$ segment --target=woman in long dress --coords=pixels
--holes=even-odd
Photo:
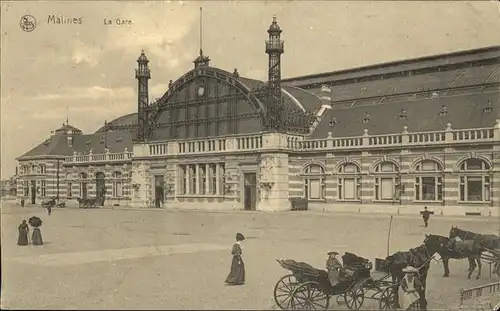
[[[20,224],[18,228],[19,234],[18,240],[17,244],[20,246],[25,246],[29,244],[28,238],[29,232],[29,227],[26,222],[26,220],[23,220],[21,224]]]
[[[236,233],[236,243],[233,245],[232,252],[233,257],[230,272],[225,281],[226,284],[231,285],[243,285],[245,281],[245,270],[244,263],[241,256],[242,254],[242,241],[245,239],[242,233]]]
[[[40,228],[36,227],[33,229],[32,240],[32,245],[36,246],[43,245],[43,242],[41,233]]]

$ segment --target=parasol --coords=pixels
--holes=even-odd
[[[38,217],[34,216],[30,218],[29,218],[28,222],[31,226],[36,227],[40,227],[42,224],[42,220]]]

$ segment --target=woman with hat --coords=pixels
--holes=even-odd
[[[26,222],[26,220],[23,220],[21,224],[20,224],[18,228],[19,234],[18,240],[17,244],[20,246],[25,246],[29,244],[28,238],[29,232],[29,227]]]
[[[342,263],[336,258],[336,255],[338,255],[338,252],[332,251],[327,254],[329,257],[326,262],[326,268],[328,272],[328,277],[330,282],[332,286],[335,286],[339,281],[339,275],[342,267]]]
[[[244,263],[241,256],[242,254],[242,241],[246,238],[240,233],[236,233],[236,243],[233,245],[232,252],[233,257],[230,272],[225,281],[226,284],[231,285],[240,285],[244,284],[245,280],[245,272]]]
[[[420,299],[420,295],[419,295],[418,291],[421,287],[420,281],[418,277],[419,271],[416,267],[408,266],[401,270],[405,275],[402,280],[399,292],[399,297],[400,297],[399,301],[402,309],[407,309],[416,301]]]

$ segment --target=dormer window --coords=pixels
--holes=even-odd
[[[331,127],[336,126],[334,125],[338,123],[338,122],[336,118],[334,117],[330,120],[329,125]]]
[[[448,114],[447,106],[446,105],[442,105],[441,108],[440,112],[439,113],[440,116],[447,116]]]
[[[89,140],[88,139],[85,143],[87,146],[91,144],[91,141]]]
[[[362,120],[364,124],[365,122],[365,124],[368,123],[370,120],[370,115],[369,113],[365,113],[365,114]]]
[[[432,92],[430,97],[432,98],[430,99],[434,99],[439,97],[439,92],[435,91]]]
[[[492,112],[491,98],[490,100],[489,98],[488,102],[483,109],[483,112],[490,113]]]
[[[408,116],[408,114],[406,110],[404,109],[402,109],[399,115],[399,119],[401,119],[406,120]]]
[[[119,137],[115,140],[118,142],[122,142],[123,138],[122,140],[122,137]]]

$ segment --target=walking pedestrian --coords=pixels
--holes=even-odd
[[[20,204],[21,202],[21,207],[24,207],[25,203],[25,202],[24,198],[21,198]]]
[[[431,214],[428,210],[426,205],[424,208],[424,211],[422,211],[422,215],[425,227],[428,227],[428,221],[430,217],[430,213]]]
[[[50,217],[52,209],[52,207],[50,205],[47,207],[48,214]]]
[[[25,246],[29,244],[28,238],[29,234],[29,227],[26,222],[26,220],[23,220],[21,224],[19,225],[18,229],[18,233],[19,233],[17,245],[21,246]]]
[[[233,245],[232,252],[233,257],[230,272],[225,281],[226,284],[231,285],[243,285],[245,281],[245,270],[244,263],[241,256],[242,254],[242,241],[246,238],[240,233],[236,233],[236,243]]]

